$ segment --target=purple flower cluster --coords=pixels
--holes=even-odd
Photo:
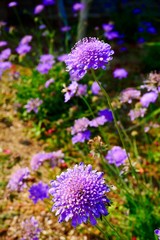
[[[100,90],[101,90],[100,87],[96,81],[94,82],[93,83],[91,87],[91,90],[94,95],[98,95]]]
[[[21,168],[19,169],[11,175],[9,182],[7,186],[11,191],[21,191],[28,186],[26,185],[25,180],[29,177],[30,173],[29,169],[27,167],[25,168]]]
[[[145,117],[144,116],[147,110],[146,108],[138,108],[136,109],[130,110],[129,114],[128,114],[131,120],[132,121],[133,121],[137,118],[141,117]]]
[[[110,150],[109,150],[106,156],[105,157],[105,158],[108,162],[109,164],[113,164],[117,166],[118,168],[119,166],[124,164],[128,157],[127,156],[126,150],[121,148],[122,147],[116,146],[115,146]]]
[[[113,74],[114,78],[117,78],[121,80],[122,78],[126,78],[128,76],[128,72],[124,69],[122,68],[118,68],[114,70]]]
[[[30,41],[31,43],[32,37],[31,35],[27,35],[23,37],[20,42],[17,48],[16,47],[16,52],[20,55],[25,55],[27,53],[31,51],[31,46],[29,44]]]
[[[41,99],[37,98],[33,99],[30,99],[24,107],[25,107],[28,113],[32,111],[35,113],[38,113],[38,108],[43,102]]]
[[[30,195],[29,196],[30,200],[31,198],[35,205],[39,200],[43,200],[42,201],[46,198],[49,198],[48,192],[49,188],[50,187],[46,184],[42,182],[38,182],[40,183],[36,183],[31,186],[29,190]]]
[[[84,222],[90,221],[92,225],[96,225],[96,218],[100,218],[100,217],[108,215],[108,212],[106,208],[110,201],[105,194],[109,191],[109,187],[105,184],[105,180],[102,178],[103,174],[102,172],[98,172],[92,169],[92,165],[85,165],[82,163],[78,165],[75,165],[73,169],[69,169],[65,172],[63,172],[59,177],[58,175],[56,180],[51,181],[51,187],[49,192],[53,197],[54,204],[51,211],[56,211],[56,215],[60,215],[58,221],[61,222],[65,221],[72,220],[72,226],[75,227],[80,224]]]
[[[103,24],[102,27],[104,31],[104,35],[108,40],[112,40],[119,37],[119,33],[118,32],[114,30],[114,24],[113,23],[109,23],[107,24]]]
[[[42,0],[43,4],[43,5],[47,6],[54,5],[55,4],[55,0]]]
[[[5,41],[0,41],[0,47],[6,46],[7,44],[7,42]]]
[[[44,5],[40,4],[38,5],[34,8],[34,14],[36,15],[40,13],[44,10]]]
[[[50,160],[51,164],[52,167],[56,166],[60,163],[64,161],[64,159],[63,161],[64,155],[61,150],[57,150],[59,151],[49,152],[50,153],[42,152],[38,153],[33,156],[30,163],[32,170],[36,170],[42,165],[44,161],[49,160]]]
[[[47,74],[52,67],[55,62],[54,57],[53,55],[49,54],[43,54],[45,55],[41,55],[39,64],[38,65],[36,69],[38,69],[36,70],[42,74]]]
[[[8,7],[13,7],[17,6],[17,2],[15,1],[8,3]]]
[[[130,104],[131,102],[132,104],[132,99],[139,99],[141,94],[141,93],[140,91],[133,88],[128,88],[124,90],[121,92],[121,94],[120,99],[121,103],[126,103],[126,102]]]
[[[142,105],[142,107],[148,108],[146,107],[148,107],[150,103],[154,103],[157,99],[158,97],[158,93],[156,92],[148,92],[150,93],[146,93],[141,97],[140,101]]]
[[[71,127],[71,134],[73,135],[72,139],[72,143],[74,144],[78,142],[83,142],[90,139],[91,134],[90,130],[86,129],[89,127],[98,127],[104,125],[105,123],[113,120],[112,112],[110,110],[106,109],[99,111],[99,116],[91,120],[88,120],[90,119],[84,117],[80,119],[75,120],[74,125],[75,126]]]
[[[85,6],[84,5],[83,3],[74,3],[72,7],[73,11],[76,12],[83,10]]]
[[[36,221],[35,217],[32,216],[30,219],[27,219],[21,223],[22,231],[23,238],[22,236],[21,240],[39,240],[39,236],[42,230],[39,228],[39,224],[37,220]]]
[[[112,56],[114,52],[109,44],[103,42],[96,38],[88,37],[90,38],[84,38],[76,43],[74,47],[72,49],[70,54],[66,57],[65,62],[67,66],[67,71],[69,71],[72,80],[79,80],[84,77],[84,76],[87,72],[87,70],[91,69],[95,70],[99,68],[106,69],[106,65],[112,59],[111,54]]]

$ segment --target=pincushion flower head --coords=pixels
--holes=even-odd
[[[30,172],[28,168],[26,166],[25,168],[21,168],[19,169],[11,175],[9,182],[7,186],[11,191],[22,191],[23,189],[27,187],[26,182],[26,178],[27,180],[30,174]]]
[[[125,149],[122,149],[122,148],[118,146],[114,146],[111,150],[109,150],[106,156],[107,157],[105,157],[109,164],[113,164],[117,166],[118,168],[121,164],[122,166],[128,158],[127,154]]]
[[[56,180],[51,181],[51,187],[49,192],[53,197],[54,204],[51,211],[56,211],[56,215],[60,215],[59,218],[59,222],[67,221],[71,219],[72,221],[72,226],[75,227],[80,224],[84,222],[90,221],[92,225],[96,225],[96,218],[100,218],[100,217],[108,215],[108,211],[107,210],[106,205],[109,205],[109,200],[105,194],[109,191],[109,187],[105,183],[102,172],[97,172],[96,170],[92,170],[92,165],[85,165],[82,163],[78,165],[75,165],[73,169],[69,169],[65,172],[58,176]]]
[[[90,37],[88,38],[84,38],[76,43],[74,47],[72,48],[71,53],[69,53],[65,60],[65,62],[67,66],[67,71],[69,71],[72,80],[79,80],[84,77],[84,76],[87,72],[87,70],[91,69],[95,70],[99,68],[106,69],[106,63],[107,65],[110,60],[112,60],[112,56],[114,52],[109,44],[105,43],[94,37]]]

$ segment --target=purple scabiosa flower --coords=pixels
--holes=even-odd
[[[9,48],[5,49],[0,53],[0,61],[6,60],[10,57],[11,53],[11,49]]]
[[[75,135],[72,137],[72,143],[74,144],[78,142],[85,142],[85,141],[90,139],[91,133],[89,130],[86,130],[82,132],[79,132]]]
[[[10,68],[11,68],[12,65],[11,62],[7,61],[3,61],[5,62],[0,62],[0,71],[2,71],[2,72]]]
[[[0,41],[0,47],[6,46],[7,44],[7,42],[5,41]]]
[[[78,119],[74,121],[74,125],[75,126],[71,127],[71,134],[73,135],[79,132],[82,132],[88,129],[86,128],[88,127],[90,122],[89,119],[88,119],[84,117],[79,119]]]
[[[7,186],[11,191],[21,191],[28,186],[26,185],[25,180],[29,177],[30,173],[29,169],[27,167],[25,168],[21,168],[14,172],[11,176],[9,182]]]
[[[100,116],[98,117],[97,117],[89,122],[89,126],[93,127],[97,127],[103,125],[107,122],[107,118],[106,120],[105,116]]]
[[[128,72],[124,69],[122,68],[118,68],[114,70],[113,74],[114,78],[117,78],[121,80],[122,78],[126,78],[128,76]]]
[[[73,81],[69,86],[64,88],[64,89],[61,91],[65,93],[64,98],[65,98],[64,102],[67,102],[68,101],[74,96],[78,89],[78,83],[75,81]]]
[[[44,9],[44,5],[40,4],[38,5],[34,8],[34,13],[35,15],[41,13]]]
[[[42,201],[46,198],[49,198],[48,192],[49,188],[50,187],[46,184],[42,182],[38,182],[40,183],[36,183],[31,186],[29,190],[30,196],[29,194],[29,198],[34,202],[35,205],[39,200],[43,200]]]
[[[50,78],[52,79],[47,80],[45,84],[45,88],[48,88],[52,82],[53,83],[54,83],[54,79]]]
[[[76,96],[79,96],[86,95],[87,91],[87,85],[85,84],[78,84],[78,88],[76,94]]]
[[[74,3],[72,7],[73,11],[76,12],[83,10],[85,6],[83,3]]]
[[[63,26],[65,27],[61,27],[61,32],[67,32],[71,30],[71,27],[69,26]]]
[[[108,32],[105,32],[104,35],[108,40],[112,40],[119,37],[119,33],[116,31],[112,31]]]
[[[137,40],[138,45],[139,44],[142,44],[146,41],[143,37],[139,37]]]
[[[64,155],[61,150],[57,150],[59,151],[48,152],[50,153],[42,152],[38,153],[33,156],[31,160],[30,165],[33,171],[34,170],[38,170],[38,168],[42,165],[44,161],[49,160],[50,160],[51,166],[54,167],[58,165],[59,164],[64,161],[64,159],[63,161]]]
[[[147,110],[146,108],[138,108],[140,109],[136,109],[130,110],[129,114],[128,114],[131,120],[132,121],[133,121],[137,118],[141,117],[145,117],[144,116]]]
[[[140,91],[133,88],[128,88],[124,90],[121,92],[120,98],[120,102],[122,103],[126,103],[126,102],[130,104],[131,102],[132,104],[132,100],[135,99],[139,99],[141,94],[141,93]]]
[[[44,152],[40,152],[36,154],[32,157],[30,164],[30,165],[32,169],[32,170],[36,170],[42,165],[44,161],[50,159],[50,154]]]
[[[93,83],[91,87],[91,90],[94,95],[98,95],[100,90],[101,90],[100,87],[96,81],[94,82]]]
[[[22,44],[18,45],[18,47],[16,48],[16,52],[20,55],[24,55],[29,52],[31,51],[31,46],[30,46],[27,44]]]
[[[17,2],[15,1],[8,3],[8,7],[12,7],[17,6]]]
[[[158,237],[158,240],[160,240],[160,229],[155,229],[154,232]]]
[[[43,4],[43,5],[47,6],[54,5],[55,4],[55,0],[42,0]]]
[[[109,150],[106,156],[105,157],[105,158],[108,162],[110,164],[115,164],[118,168],[119,166],[124,164],[128,157],[127,156],[126,150],[121,148],[122,147],[116,146],[115,146],[110,150]]]
[[[19,45],[23,45],[27,44],[32,41],[32,36],[31,35],[27,35],[23,37],[20,42]]]
[[[148,107],[150,103],[154,103],[157,99],[158,97],[158,93],[156,92],[148,92],[150,93],[146,93],[141,97],[140,101],[143,107],[147,108]]]
[[[109,32],[113,30],[114,26],[114,24],[113,23],[109,23],[107,24],[102,24],[102,27],[105,32]]]
[[[67,71],[69,71],[71,76],[72,80],[79,80],[84,77],[84,76],[87,72],[87,70],[91,69],[95,70],[99,68],[106,69],[106,65],[112,59],[111,54],[112,56],[114,52],[109,44],[103,42],[96,38],[88,37],[90,38],[84,38],[76,43],[74,47],[72,48],[71,52],[66,59],[65,62],[67,66]]]
[[[98,113],[99,116],[104,116],[108,122],[112,122],[113,120],[113,115],[111,110],[107,109],[102,109],[104,110],[100,110]]]
[[[45,24],[41,24],[39,27],[40,30],[42,30],[46,28],[46,25]]]
[[[38,65],[36,69],[38,69],[36,70],[42,74],[47,74],[48,72],[52,67],[55,62],[54,57],[53,55],[49,54],[43,54],[45,55],[41,55],[40,59],[40,63]]]
[[[109,187],[105,183],[102,172],[98,172],[92,169],[92,165],[84,165],[82,162],[80,165],[75,165],[73,169],[69,169],[65,172],[58,176],[56,180],[51,181],[51,187],[49,192],[53,197],[54,204],[51,211],[56,211],[56,215],[60,215],[58,221],[61,222],[65,221],[72,220],[72,226],[75,227],[80,224],[84,222],[90,221],[92,225],[97,225],[96,219],[109,214],[106,207],[110,203],[109,199],[104,195],[109,191]]]
[[[32,111],[35,113],[38,113],[38,107],[44,102],[40,99],[38,98],[32,99],[34,98],[30,99],[24,107],[25,107],[28,113]]]
[[[39,240],[39,236],[42,230],[39,228],[39,224],[37,220],[36,220],[34,216],[33,216],[29,219],[27,219],[21,223],[22,231],[23,238],[22,236],[21,240]]]

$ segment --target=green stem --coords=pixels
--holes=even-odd
[[[104,235],[104,239],[108,240],[109,239],[106,235],[106,234],[101,227],[100,227],[98,224],[94,226]]]
[[[124,140],[119,127],[117,121],[113,108],[111,104],[110,98],[109,96],[101,84],[97,79],[95,75],[94,70],[91,70],[95,81],[96,81],[100,88],[107,100],[108,105],[112,112],[113,117],[116,129],[117,129],[118,133],[124,149],[126,149]],[[128,153],[127,152],[127,156],[129,161],[130,166],[135,177],[137,181],[138,181],[135,169],[134,168],[132,165],[131,160]]]
[[[116,234],[117,235],[119,239],[123,239],[122,238],[120,235],[111,223],[109,223],[105,217],[103,218],[104,220]]]

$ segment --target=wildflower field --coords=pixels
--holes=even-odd
[[[37,1],[2,1],[4,9],[8,14],[8,18],[0,19],[0,172],[0,239],[5,240],[143,240],[160,240],[160,195],[159,191],[160,183],[160,77],[160,2],[155,0],[123,0],[119,1],[103,0],[96,1],[92,0],[73,1],[69,0],[41,0]]]

